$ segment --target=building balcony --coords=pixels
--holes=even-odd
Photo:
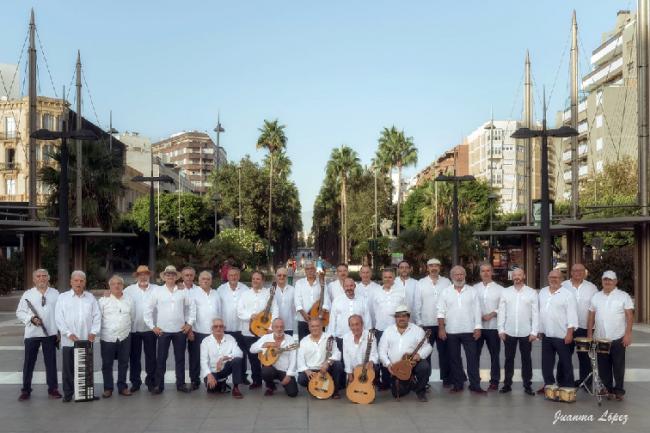
[[[606,41],[598,47],[592,52],[591,61],[591,65],[599,65],[607,61],[614,54],[620,51],[618,48],[622,46],[623,39],[621,33],[615,35]]]
[[[623,56],[619,56],[606,63],[583,78],[582,85],[583,90],[587,91],[591,91],[606,80],[610,80],[618,76],[622,70],[623,64]]]
[[[4,172],[9,171],[16,171],[20,170],[20,164],[16,162],[0,162],[0,171]]]
[[[0,132],[0,140],[12,141],[17,140],[20,138],[20,134],[16,131],[14,132],[8,132],[10,133],[4,132]]]
[[[563,162],[570,162],[571,160],[571,150],[566,150],[568,151],[563,152],[562,158]]]

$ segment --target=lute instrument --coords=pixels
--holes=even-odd
[[[363,364],[356,366],[353,371],[353,380],[347,385],[346,394],[349,400],[355,403],[362,404],[368,404],[373,402],[375,398],[375,389],[374,385],[375,373],[374,369],[368,368],[368,364],[374,336],[374,331],[370,330],[368,333],[368,338],[366,350],[363,360]]]
[[[282,353],[289,351],[295,350],[299,348],[299,344],[295,343],[287,346],[283,348],[270,347],[258,353],[258,357],[260,361],[263,366],[272,366],[278,359]]]
[[[308,384],[308,390],[311,395],[318,399],[328,399],[333,395],[335,388],[334,381],[329,372],[322,373],[319,371],[313,375]],[[329,360],[332,355],[332,351],[334,342],[334,337],[330,336],[327,341],[326,346],[326,352],[325,361]]]
[[[431,330],[427,330],[424,336],[420,341],[414,350],[410,353],[404,354],[401,360],[391,365],[392,374],[400,380],[405,381],[410,380],[412,374],[413,364],[413,358],[415,354],[419,351],[422,346],[429,337],[431,333]]]
[[[269,297],[266,305],[263,311],[259,313],[251,320],[250,325],[250,332],[259,337],[266,335],[269,331],[271,324],[273,318],[271,313],[271,309],[277,285],[277,283],[273,281],[270,291]]]
[[[324,300],[326,284],[325,283],[325,272],[319,272],[320,292],[320,298],[311,306],[309,314],[310,318],[321,318],[324,327],[328,326],[330,313],[324,309]]]

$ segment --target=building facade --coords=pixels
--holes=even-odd
[[[416,186],[421,186],[433,181],[435,177],[441,174],[453,175],[454,174],[460,176],[469,174],[469,147],[466,143],[462,143],[446,151],[435,161],[416,174],[411,182]]]

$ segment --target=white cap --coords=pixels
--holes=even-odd
[[[610,270],[606,270],[602,275],[602,279],[604,279],[617,280],[617,276],[615,272]]]
[[[410,312],[407,305],[402,304],[397,307],[395,311],[395,315],[402,313],[405,313],[410,315]]]
[[[432,258],[427,261],[427,265],[441,265],[441,261],[435,258]]]

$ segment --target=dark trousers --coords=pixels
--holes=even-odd
[[[608,392],[618,395],[625,395],[624,384],[625,362],[625,357],[626,349],[623,345],[622,338],[612,341],[609,354],[597,354],[598,370],[601,379]]]
[[[141,374],[142,368],[141,359],[144,346],[145,366],[146,375],[145,378],[145,385],[152,388],[156,383],[155,377],[156,369],[156,352],[157,338],[153,331],[147,331],[145,332],[133,332],[130,334],[131,342],[129,375],[131,384],[135,387],[140,387],[142,383]]]
[[[302,340],[305,336],[309,335],[309,331],[308,324],[307,322],[298,321],[298,333],[299,341],[303,341]]]
[[[63,394],[64,398],[69,398],[73,397],[74,393],[74,347],[70,346],[71,347],[62,347],[62,364],[61,368],[62,374],[62,380]]]
[[[376,377],[376,383],[386,389],[390,387],[392,379],[391,375],[387,368],[382,364],[380,368],[379,374]],[[377,342],[377,346],[378,346],[383,334],[383,331],[375,330],[375,337]]]
[[[210,334],[205,334],[194,332],[194,338],[192,342],[188,340],[189,364],[189,373],[190,381],[194,384],[200,384],[200,350],[201,342]]]
[[[248,358],[251,368],[252,382],[256,384],[262,384],[261,368],[261,364],[258,356],[249,356]],[[258,337],[254,336],[246,336],[242,335],[242,345],[240,346],[241,350],[245,353],[250,353],[250,347],[257,341]]]
[[[211,373],[217,382],[221,381],[225,382],[228,376],[232,375],[233,386],[237,386],[241,384],[243,372],[243,358],[238,357],[226,362],[223,366],[222,370],[216,373]],[[210,389],[208,387],[207,392],[212,393],[219,392],[219,387],[214,387],[216,388]],[[204,380],[207,386],[207,376]]]
[[[23,386],[21,390],[23,392],[31,393],[32,378],[34,369],[38,354],[39,348],[42,344],[43,355],[46,372],[46,379],[48,387],[48,393],[58,389],[56,353],[56,336],[50,336],[48,337],[36,337],[24,339],[25,354],[23,368]]]
[[[339,392],[339,385],[341,382],[341,376],[344,376],[344,372],[341,361],[334,361],[328,369],[328,373],[331,375],[334,382],[335,392]],[[307,388],[309,380],[304,372],[300,372],[298,376],[298,383],[302,386]]]
[[[460,333],[458,334],[447,334],[447,339],[450,367],[450,380],[453,386],[457,388],[463,388],[465,375],[462,362],[461,353],[461,344],[464,351],[467,364],[467,376],[469,379],[470,389],[475,390],[480,389],[480,378],[477,354],[477,345],[472,333]]]
[[[244,350],[244,339],[243,341],[244,336],[242,335],[241,331],[226,331],[225,333],[232,336],[236,340],[238,347],[242,350],[243,354],[242,360],[243,364],[242,372],[243,376],[242,382],[247,376],[247,362],[251,359],[249,352]]]
[[[429,342],[432,347],[436,347],[438,355],[438,360],[440,376],[440,380],[446,385],[450,383],[450,373],[448,349],[446,341],[439,338],[438,335],[439,326],[423,326],[424,331],[430,330],[432,331],[429,337]],[[426,359],[432,367],[432,354]]]
[[[410,391],[414,391],[418,395],[423,395],[426,391],[426,385],[428,384],[431,371],[430,363],[425,359],[421,360],[413,367],[411,380],[405,381],[400,380],[395,377],[391,377],[391,394],[396,398],[407,395]]]
[[[513,382],[514,366],[514,362],[516,353],[517,345],[519,345],[519,349],[521,361],[521,374],[524,388],[529,389],[532,385],[532,363],[531,358],[532,344],[527,337],[515,337],[507,335],[504,344],[505,352],[504,375],[505,373],[504,384],[507,387],[511,387]]]
[[[591,361],[588,352],[577,352],[579,371],[579,378],[578,380],[581,384],[592,371],[591,365]],[[574,337],[587,337],[587,329],[577,328],[574,332]],[[571,345],[571,354],[573,354],[575,347],[575,341]]]
[[[116,357],[118,361],[118,377],[117,382],[118,392],[127,388],[126,380],[129,363],[131,344],[130,336],[123,340],[114,342],[100,341],[100,347],[102,359],[102,373],[104,385],[104,390],[114,390],[113,373],[113,364]]]
[[[500,355],[501,341],[498,334],[498,330],[494,329],[483,329],[481,332],[481,336],[477,341],[477,361],[480,368],[480,357],[484,343],[486,344],[490,355],[490,385],[498,385],[500,381]]]
[[[563,338],[556,338],[544,336],[542,340],[542,373],[545,385],[551,385],[556,383],[554,372],[556,353],[558,357],[557,378],[558,385],[562,387],[574,387],[574,377],[570,344],[565,344]]]
[[[343,368],[344,373],[345,371],[345,365],[343,361],[343,339],[338,337],[335,337],[336,342],[337,346],[338,349],[341,354],[341,361],[340,361]],[[340,379],[341,381],[339,384],[339,389],[345,388],[347,383],[347,379],[346,374],[342,374]]]
[[[170,344],[173,344],[175,363],[176,386],[178,387],[185,384],[185,352],[187,340],[185,334],[179,331],[172,333],[164,333],[158,337],[156,376],[156,386],[163,391],[164,387],[164,378],[166,371],[166,364],[169,352]]]
[[[275,380],[282,381],[286,376],[286,372],[277,369],[273,366],[262,366],[261,372],[262,378],[266,384],[266,388],[274,388],[274,384]],[[298,388],[297,383],[295,377],[290,377],[290,380],[288,384],[283,386],[287,396],[292,397],[296,397],[298,393]]]
[[[291,336],[293,336],[293,330],[289,329],[285,329],[284,332],[285,333]]]

